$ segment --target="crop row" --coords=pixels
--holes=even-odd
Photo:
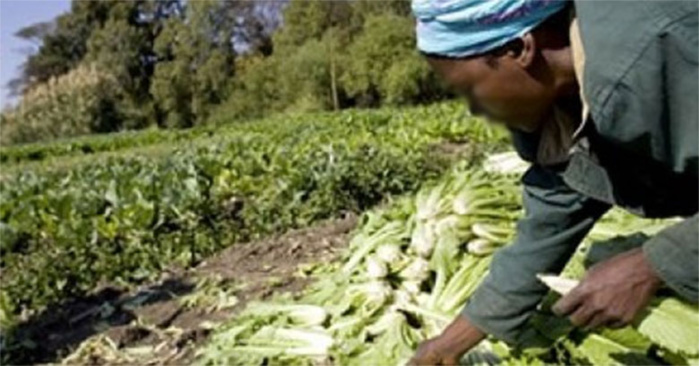
[[[433,148],[441,141],[503,142],[503,135],[486,127],[481,120],[465,120],[459,106],[452,104],[401,110],[394,109],[269,119],[235,129],[228,129],[189,146],[185,144],[166,157],[118,156],[92,164],[84,164],[59,172],[23,171],[0,182],[0,263],[3,277],[0,304],[5,315],[15,315],[87,292],[103,281],[127,284],[150,278],[168,265],[192,265],[215,251],[231,244],[309,224],[349,210],[360,211],[378,203],[389,196],[415,190],[421,182],[442,172],[449,162]]]
[[[96,153],[113,151],[161,143],[176,143],[186,141],[193,138],[210,135],[214,130],[210,126],[186,130],[161,130],[129,131],[109,134],[78,137],[43,143],[32,143],[0,147],[0,164],[15,164],[32,161],[40,161],[62,157],[87,155]]]

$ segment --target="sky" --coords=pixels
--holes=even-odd
[[[7,83],[18,75],[20,66],[26,58],[26,54],[21,51],[32,47],[31,43],[23,41],[13,35],[18,30],[28,25],[43,21],[48,21],[69,10],[70,6],[70,0],[0,0],[0,82],[1,86],[0,93],[0,107],[4,106],[10,101],[8,93]]]

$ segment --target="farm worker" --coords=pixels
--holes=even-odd
[[[698,297],[699,274],[698,167],[699,163],[698,66],[698,1],[414,0],[412,6],[416,21],[417,45],[435,71],[451,86],[468,99],[472,113],[484,115],[510,128],[517,153],[533,165],[522,177],[525,217],[518,223],[516,241],[496,254],[488,275],[457,318],[440,335],[420,345],[411,364],[452,364],[488,334],[513,344],[525,345],[535,331],[526,323],[548,289],[534,277],[539,273],[559,273],[596,221],[614,205],[646,217],[683,217],[682,221],[650,238],[639,248],[624,253],[593,266],[578,286],[553,306],[553,311],[581,327],[622,326],[632,322],[661,286],[696,304]]]

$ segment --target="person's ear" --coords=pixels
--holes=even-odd
[[[534,62],[537,44],[535,38],[532,33],[527,33],[514,42],[514,47],[511,54],[516,62],[523,68],[527,68],[531,67]]]

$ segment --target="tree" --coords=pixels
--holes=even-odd
[[[347,27],[351,18],[352,12],[351,2],[347,0],[331,1],[315,1],[293,0],[285,8],[283,14],[283,25],[277,33],[273,36],[273,40],[275,48],[281,48],[292,49],[312,40],[320,40],[328,29],[332,28],[343,29]]]
[[[120,108],[131,111],[129,115],[137,117],[129,121],[124,121],[123,125],[127,128],[142,128],[156,119],[151,111],[149,89],[155,59],[152,50],[153,39],[152,34],[160,29],[160,18],[156,16],[147,17],[147,11],[150,5],[155,5],[154,11],[158,11],[157,5],[172,3],[157,1],[121,1],[114,4],[110,11],[109,17],[100,28],[93,30],[87,42],[87,51],[83,61],[96,65],[102,69],[107,70],[119,80],[122,88],[125,92],[125,99],[118,102]]]
[[[27,59],[21,78],[11,83],[23,93],[85,63],[111,75],[120,83],[120,91],[110,103],[119,116],[130,116],[128,121],[114,121],[115,126],[101,126],[100,130],[143,127],[152,124],[171,127],[187,127],[206,122],[215,106],[229,115],[239,117],[259,116],[280,111],[309,111],[364,106],[413,103],[443,95],[438,83],[414,48],[413,22],[408,0],[383,1],[365,0],[312,1],[302,0],[196,0],[116,0],[84,1],[74,0],[70,12],[49,23],[38,23],[21,30],[17,35],[35,44],[36,52]]]
[[[274,54],[265,58],[245,58],[246,64],[236,76],[231,96],[222,110],[229,116],[253,116],[287,110],[304,111],[345,108],[351,106],[378,106],[383,103],[398,104],[413,103],[425,97],[439,96],[440,87],[424,61],[415,50],[414,23],[410,15],[410,2],[406,0],[389,1],[358,0],[333,2],[292,0],[283,11],[283,26],[272,36]]]
[[[34,44],[35,52],[29,56],[23,65],[21,76],[11,82],[19,94],[33,86],[46,81],[52,77],[58,76],[74,68],[84,59],[90,48],[89,44],[94,32],[100,32],[103,40],[109,38],[110,34],[102,29],[108,21],[125,23],[141,32],[144,37],[138,48],[143,52],[141,58],[152,56],[152,47],[154,39],[162,28],[163,19],[180,14],[182,6],[180,0],[133,0],[127,1],[113,0],[87,1],[73,0],[70,12],[57,17],[54,21],[37,23],[19,30],[15,35]],[[114,29],[115,25],[111,23],[110,28]]]
[[[223,10],[221,1],[211,0],[202,0],[187,3],[184,21],[171,19],[156,40],[154,50],[159,61],[156,66],[150,90],[162,119],[163,124],[173,127],[189,127],[207,119],[209,107],[221,102],[226,96],[228,81],[233,74],[234,61],[233,32],[235,21],[235,13]]]
[[[349,94],[357,99],[360,105],[376,106],[382,103],[395,104],[404,104],[417,101],[424,96],[422,92],[426,90],[431,90],[435,81],[428,66],[415,50],[415,38],[413,34],[414,23],[410,18],[389,13],[367,16],[361,33],[354,41],[347,51],[351,57],[346,58],[345,72],[341,79],[342,85]]]
[[[113,2],[97,1],[73,1],[71,5],[71,11],[58,17],[55,22],[55,26],[47,26],[40,24],[35,24],[20,30],[17,34],[31,37],[37,44],[41,36],[41,45],[37,52],[29,57],[22,68],[21,82],[14,84],[20,84],[22,90],[30,89],[34,85],[47,81],[51,78],[64,74],[79,64],[86,52],[86,43],[93,30],[99,28],[106,20]]]
[[[0,143],[5,144],[31,142],[92,133],[110,132],[119,130],[121,121],[130,119],[128,115],[123,115],[116,102],[124,96],[119,81],[111,74],[103,71],[94,65],[82,64],[67,73],[40,84],[28,91],[17,106],[4,112],[0,124]]]

